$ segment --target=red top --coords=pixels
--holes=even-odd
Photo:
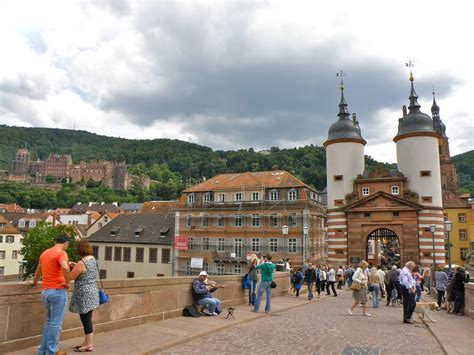
[[[41,254],[40,259],[40,263],[42,271],[42,289],[57,289],[66,288],[64,275],[60,264],[62,260],[68,261],[68,257],[67,253],[63,250],[52,247]]]

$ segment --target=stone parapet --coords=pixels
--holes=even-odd
[[[465,314],[473,319],[474,319],[474,283],[470,283],[465,285]]]
[[[181,316],[184,307],[193,303],[191,291],[191,284],[194,277],[183,276],[179,277],[167,277],[148,279],[137,279],[103,280],[104,286],[110,298],[108,303],[99,307],[93,314],[94,334],[108,331]],[[0,284],[0,354],[39,345],[41,337],[45,315],[40,296],[41,290],[23,282]],[[242,289],[241,276],[216,276],[211,279],[226,287],[216,291],[215,296],[221,300],[224,306],[229,305],[238,305],[248,303],[248,291]],[[78,315],[67,311],[61,335],[61,340],[82,336],[83,330]],[[280,296],[286,293],[289,286],[289,274],[285,272],[277,272],[274,279],[278,287],[273,290],[272,297]]]

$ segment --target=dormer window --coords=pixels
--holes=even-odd
[[[394,195],[399,195],[399,186],[391,186],[391,194]]]
[[[277,201],[279,200],[278,191],[276,190],[272,190],[271,192],[270,190],[269,196],[269,200],[272,201]]]
[[[112,237],[116,236],[119,230],[119,228],[113,228],[115,229],[111,229],[110,232],[110,236]]]
[[[21,228],[25,228],[25,220],[21,219],[20,219],[18,223],[18,227]]]
[[[258,201],[260,199],[259,192],[252,192],[251,195],[251,200],[254,201]]]
[[[36,220],[30,220],[29,225],[30,228],[32,228],[36,227]]]
[[[297,191],[294,189],[292,189],[288,191],[288,195],[287,197],[288,201],[296,201],[297,199]]]
[[[195,194],[189,194],[187,197],[187,203],[190,204],[194,204],[195,202]]]
[[[203,202],[211,202],[211,194],[209,193],[205,193],[203,196]]]
[[[218,202],[225,202],[226,200],[226,195],[223,193],[219,193],[218,196]]]
[[[144,227],[137,227],[139,228],[135,229],[135,237],[140,237],[140,236],[144,230]]]
[[[235,202],[239,202],[242,201],[242,193],[240,192],[236,192],[234,195],[234,200]]]

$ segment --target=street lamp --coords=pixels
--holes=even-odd
[[[433,271],[431,274],[431,282],[434,286],[434,275],[437,269],[436,267],[435,244],[435,237],[436,225],[432,224],[431,226],[430,224],[430,231],[432,234],[432,240],[433,250],[432,254],[433,262]],[[431,285],[428,285],[429,291]]]
[[[283,225],[282,228],[282,233],[284,237],[284,241],[283,252],[284,256],[287,257],[286,248],[286,239],[288,235],[289,227],[287,225]]]
[[[309,228],[308,226],[304,226],[303,229],[303,264],[306,259],[306,247],[308,232]]]
[[[447,232],[447,236],[448,254],[448,260],[449,268],[450,272],[452,268],[451,265],[451,253],[450,249],[451,249],[450,237],[450,233],[452,229],[452,222],[448,220],[447,219],[444,223],[446,234]]]

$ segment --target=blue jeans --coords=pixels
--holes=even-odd
[[[313,299],[313,294],[312,290],[314,282],[312,281],[310,282],[309,282],[307,286],[308,286],[308,299],[311,300]]]
[[[41,295],[42,301],[47,313],[47,318],[44,326],[42,340],[38,352],[41,355],[54,355],[58,350],[58,346],[61,329],[65,314],[67,302],[68,289],[47,289],[42,291]]]
[[[425,285],[427,288],[427,292],[430,293],[431,288],[430,281],[431,281],[429,276],[425,278]]]
[[[418,302],[420,301],[421,297],[422,291],[420,286],[417,286],[416,289],[416,294],[415,301]]]
[[[271,285],[271,281],[262,281],[259,286],[258,291],[257,298],[254,307],[255,312],[258,312],[262,298],[263,292],[266,291],[266,302],[265,311],[266,313],[270,312],[271,302],[271,290],[272,290],[270,286]]]
[[[253,305],[255,304],[257,287],[257,280],[252,280],[250,285],[249,294],[249,304]]]
[[[208,310],[211,314],[215,313],[215,312],[217,305],[221,303],[219,299],[215,298],[203,298],[199,300],[198,299],[198,304],[201,305],[206,305]]]
[[[379,301],[378,297],[380,288],[379,284],[373,284],[371,285],[373,288],[372,294],[373,304],[373,308],[378,308],[379,304]]]

